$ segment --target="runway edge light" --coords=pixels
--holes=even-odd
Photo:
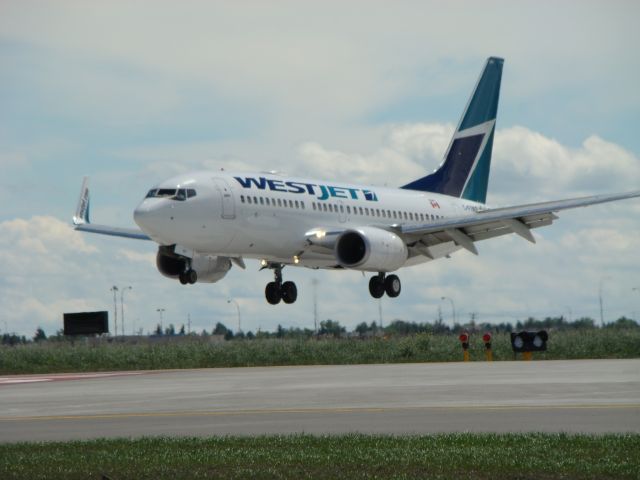
[[[469,357],[469,350],[468,352],[469,344],[469,333],[467,332],[462,332],[459,336],[459,340],[463,349],[463,360],[464,362],[468,362],[470,358]]]
[[[486,332],[483,336],[482,339],[484,343],[485,347],[485,355],[486,361],[491,361],[493,360],[492,351],[492,346],[491,342],[492,336],[490,332]]]

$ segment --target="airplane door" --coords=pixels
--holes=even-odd
[[[216,187],[220,193],[222,202],[222,211],[221,215],[223,219],[235,219],[235,203],[233,195],[230,187],[226,180],[219,178],[214,178],[213,180]]]
[[[347,221],[347,217],[346,208],[341,200],[338,201],[339,215],[339,219],[340,223],[344,223]]]

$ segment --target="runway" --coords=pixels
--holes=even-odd
[[[369,365],[214,369],[60,375],[4,376],[0,378],[0,442],[64,440],[106,437],[135,437],[155,435],[204,436],[227,434],[248,435],[303,432],[316,434],[358,432],[368,433],[413,434],[444,432],[640,432],[640,364],[639,360],[609,360]]]

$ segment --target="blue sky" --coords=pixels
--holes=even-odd
[[[0,301],[4,305],[0,328],[30,335],[39,324],[51,333],[60,327],[62,311],[112,308],[111,285],[134,286],[126,294],[127,328],[151,329],[158,320],[156,308],[166,308],[165,323],[183,323],[189,313],[195,328],[211,328],[216,320],[234,326],[236,313],[228,298],[239,301],[245,329],[312,325],[312,279],[317,277],[320,318],[333,318],[348,326],[378,319],[378,303],[368,296],[366,279],[356,272],[312,272],[286,268],[286,277],[299,282],[300,298],[296,305],[271,307],[263,300],[263,288],[271,276],[252,261],[245,272],[234,269],[220,283],[183,288],[155,272],[153,244],[81,235],[68,226],[83,175],[92,176],[92,217],[98,222],[131,227],[131,211],[151,185],[178,172],[201,168],[262,170],[271,169],[320,178],[393,185],[405,183],[436,167],[487,55],[503,56],[505,64],[488,201],[496,205],[640,189],[640,96],[637,88],[640,60],[633,47],[639,8],[636,2],[457,2],[411,2],[233,3],[189,2],[189,9],[177,2],[51,2],[7,1],[0,6]],[[403,294],[396,300],[382,300],[384,320],[433,321],[440,306],[448,321],[449,304],[439,298],[453,297],[460,320],[475,312],[485,321],[511,321],[528,316],[566,315],[599,317],[598,290],[602,282],[606,318],[640,315],[640,283],[640,205],[638,200],[563,213],[557,225],[537,231],[535,247],[514,236],[480,244],[478,259],[463,251],[449,260],[402,270]]]

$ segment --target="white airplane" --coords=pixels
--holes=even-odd
[[[233,264],[244,269],[244,258],[258,259],[263,267],[274,270],[275,280],[266,284],[265,295],[269,304],[296,302],[296,284],[282,279],[283,266],[302,266],[317,269],[345,269],[373,272],[368,289],[374,298],[399,296],[401,289],[400,279],[393,272],[401,268],[447,257],[457,250],[465,249],[477,255],[476,241],[514,233],[535,244],[531,229],[549,225],[558,218],[555,213],[562,210],[640,196],[640,191],[495,208],[485,205],[503,63],[503,59],[491,57],[486,63],[439,168],[433,173],[398,188],[387,188],[291,177],[277,173],[232,173],[224,171],[195,172],[171,178],[152,188],[134,211],[134,219],[140,230],[90,224],[88,179],[85,177],[73,222],[77,231],[154,241],[158,244],[157,267],[162,274],[186,284],[198,282],[216,282],[224,277]]]

